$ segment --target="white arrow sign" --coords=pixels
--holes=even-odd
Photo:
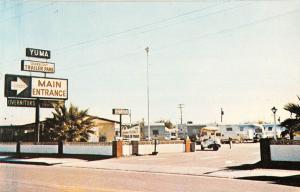
[[[17,95],[27,88],[28,86],[21,78],[17,77],[17,81],[12,81],[11,84],[11,90],[15,90],[17,91]]]

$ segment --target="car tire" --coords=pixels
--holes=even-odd
[[[218,151],[219,147],[215,145],[214,144],[213,149],[214,151]]]

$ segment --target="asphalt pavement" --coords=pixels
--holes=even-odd
[[[150,155],[140,156],[129,156],[117,159],[115,158],[97,160],[87,160],[72,158],[30,158],[24,159],[12,158],[5,156],[0,156],[0,161],[4,160],[8,163],[43,165],[63,167],[98,169],[109,170],[118,170],[140,172],[175,174],[202,176],[207,176],[225,178],[235,178],[267,176],[278,177],[286,177],[296,175],[300,175],[300,171],[294,170],[270,169],[262,169],[258,167],[252,166],[252,168],[238,168],[248,165],[254,165],[260,161],[260,156],[259,143],[247,143],[243,144],[234,144],[231,150],[228,145],[224,144],[219,151],[214,151],[208,150],[202,151],[196,146],[196,152],[186,153],[181,153],[159,154],[154,156]]]

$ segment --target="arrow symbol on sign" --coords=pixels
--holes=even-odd
[[[15,90],[17,91],[17,95],[27,88],[28,86],[21,78],[17,77],[17,81],[12,81],[11,84],[11,90]]]

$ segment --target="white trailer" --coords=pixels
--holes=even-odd
[[[239,128],[241,140],[243,142],[248,141],[253,142],[254,140],[255,133],[254,128],[252,125],[239,125]]]
[[[265,133],[267,138],[274,138],[275,134],[276,136],[276,138],[281,138],[281,132],[285,130],[285,128],[277,125],[276,126],[275,128],[274,124],[265,124],[263,125]]]
[[[233,139],[232,140],[232,141],[240,143],[242,141],[241,138],[240,133],[240,129],[238,125],[218,125],[221,136],[221,141],[222,143],[229,142],[229,138]]]
[[[242,136],[244,140],[248,140],[251,141],[251,140],[255,142],[259,141],[262,138],[266,138],[266,136],[265,131],[263,126],[258,124],[243,124],[239,125],[241,133]],[[246,138],[248,137],[249,139]]]

